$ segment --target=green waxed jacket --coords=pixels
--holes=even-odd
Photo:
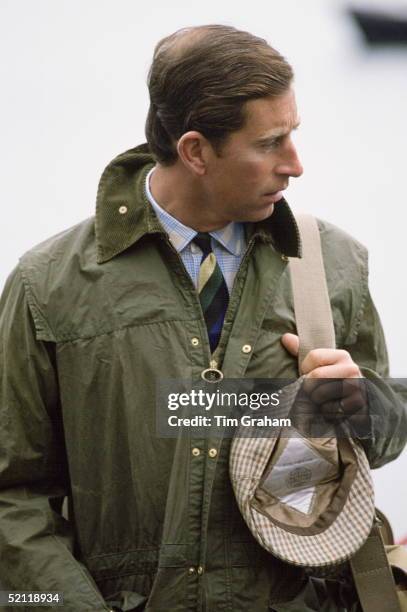
[[[50,239],[25,254],[6,284],[1,303],[0,506],[0,585],[5,589],[64,593],[64,611],[81,612],[109,610],[114,602],[124,610],[145,610],[149,612],[262,612],[287,609],[283,602],[293,599],[306,582],[302,569],[282,563],[257,545],[237,509],[228,475],[229,439],[168,439],[155,436],[155,400],[157,379],[198,379],[210,360],[208,339],[197,293],[178,255],[167,238],[144,194],[144,178],[154,162],[144,145],[118,156],[105,170],[99,185],[96,216]],[[226,378],[296,378],[298,365],[279,343],[282,333],[296,331],[286,256],[300,255],[299,233],[287,203],[281,202],[270,219],[248,228],[248,247],[235,282],[219,347],[219,364]],[[338,347],[346,348],[368,376],[387,376],[387,357],[381,326],[367,289],[367,251],[358,243],[330,224],[319,222]],[[383,384],[386,420],[364,444],[373,468],[394,459],[402,450],[404,440],[394,432],[405,429],[404,406],[389,385]],[[65,495],[69,501],[69,522],[60,510]],[[289,609],[308,610],[305,603]]]

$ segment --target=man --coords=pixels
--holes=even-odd
[[[155,434],[156,384],[166,378],[199,380],[205,369],[232,378],[296,378],[298,346],[286,258],[300,256],[300,242],[295,220],[282,195],[291,178],[303,174],[291,133],[299,125],[290,65],[263,40],[228,26],[203,26],[179,31],[158,43],[149,75],[151,103],[146,125],[147,143],[118,156],[106,169],[99,183],[96,216],[30,250],[9,279],[1,303],[2,369],[0,508],[1,581],[6,589],[63,593],[65,610],[78,612],[91,610],[206,611],[256,612],[285,609],[307,582],[304,570],[278,561],[256,543],[238,511],[228,476],[229,439],[160,438]],[[320,349],[307,355],[301,372],[311,377],[387,376],[386,350],[380,323],[367,289],[365,249],[341,231],[321,221],[320,230],[339,350]],[[373,468],[397,457],[404,445],[395,432],[406,426],[403,406],[391,389],[382,383],[390,408],[385,420],[363,443]],[[68,496],[68,520],[61,515],[63,497]],[[351,398],[344,398],[341,405],[352,412]]]

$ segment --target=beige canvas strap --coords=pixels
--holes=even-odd
[[[298,215],[296,219],[301,234],[302,250],[302,258],[290,258],[290,270],[297,330],[300,341],[299,366],[309,351],[315,348],[336,348],[332,314],[328,292],[321,248],[319,228],[316,219],[310,215]],[[378,527],[374,525],[368,539],[350,561],[353,576],[363,612],[400,612],[400,606],[392,573],[387,558],[383,542]]]
[[[361,604],[364,612],[397,612],[401,611],[393,577],[378,526],[374,525],[366,542],[352,558],[350,562],[354,580]]]
[[[296,217],[297,223],[300,230],[302,247],[302,258],[290,258],[290,268],[297,330],[300,342],[299,364],[309,351],[315,348],[335,348],[335,334],[325,274],[321,248],[319,229],[316,220],[313,216],[303,214]]]

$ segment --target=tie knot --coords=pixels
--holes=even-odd
[[[212,252],[211,243],[211,237],[209,233],[200,232],[199,231],[193,239],[193,242],[197,245],[199,246],[205,256]]]

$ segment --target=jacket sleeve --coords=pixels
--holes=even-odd
[[[74,542],[72,525],[62,517],[61,509],[64,496],[68,493],[69,482],[63,440],[63,428],[60,412],[57,376],[53,363],[53,344],[37,340],[31,314],[18,268],[8,280],[0,302],[0,555],[0,583],[3,590],[16,591],[59,592],[64,598],[63,610],[72,611],[110,610],[88,571],[74,556]]]
[[[364,433],[360,440],[364,447],[371,467],[377,468],[397,458],[404,448],[407,437],[407,386],[399,381],[389,378],[389,365],[385,339],[380,319],[367,286],[356,324],[355,340],[351,345],[342,347],[349,351],[354,361],[358,365],[366,379],[366,387],[370,420],[369,431]]]

